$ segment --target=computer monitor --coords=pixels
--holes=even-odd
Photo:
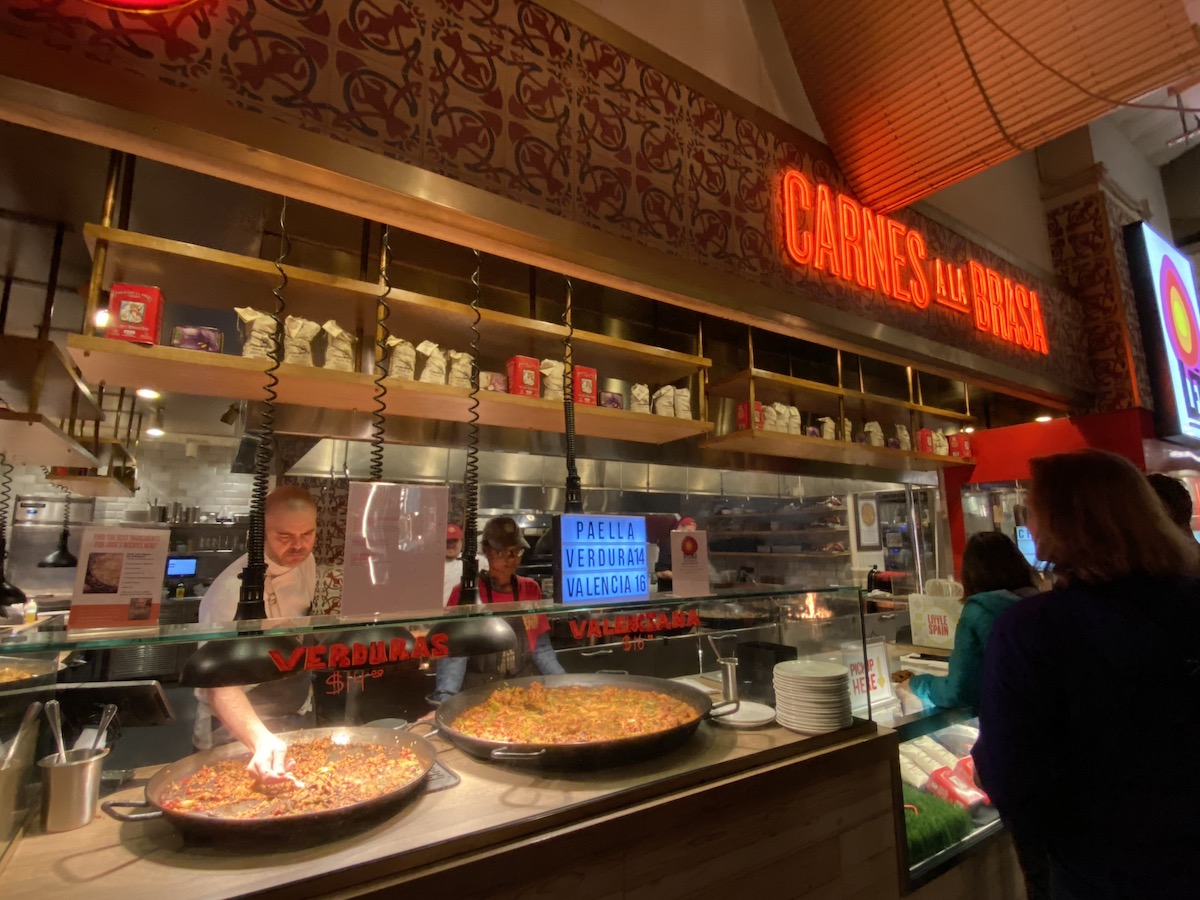
[[[195,577],[197,570],[197,557],[172,557],[167,559],[166,578]]]

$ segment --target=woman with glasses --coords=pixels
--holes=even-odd
[[[463,689],[508,678],[531,676],[537,673],[545,675],[565,674],[565,670],[558,661],[550,640],[548,618],[543,614],[507,617],[517,636],[516,646],[511,650],[468,657],[446,657],[439,662],[434,693],[429,697],[430,703],[439,704]],[[512,517],[496,517],[486,523],[482,536],[482,548],[487,565],[478,580],[478,600],[482,603],[509,603],[542,600],[541,590],[537,581],[515,574],[524,553],[530,547]],[[461,586],[452,590],[447,606],[458,606]]]

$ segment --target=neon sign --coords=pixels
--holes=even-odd
[[[197,0],[85,0],[91,5],[114,10],[142,14],[162,13],[180,9],[191,4]]]
[[[794,263],[883,294],[896,301],[924,311],[933,303],[973,318],[976,329],[1021,348],[1048,355],[1049,350],[1037,292],[972,259],[964,266],[930,255],[923,235],[898,221],[876,213],[825,184],[814,184],[802,173],[792,169],[783,176],[782,189],[786,254]]]

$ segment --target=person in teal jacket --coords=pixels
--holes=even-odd
[[[996,619],[1024,596],[1037,593],[1033,571],[1011,539],[999,532],[974,534],[968,541],[964,550],[962,572],[965,599],[962,614],[956,630],[947,676],[917,675],[908,680],[906,687],[928,707],[976,707],[980,703],[985,653],[989,635]]]

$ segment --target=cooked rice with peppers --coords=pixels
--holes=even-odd
[[[547,687],[536,681],[528,687],[505,687],[497,690],[484,702],[467,710],[453,720],[449,727],[467,736],[484,740],[526,744],[569,744],[612,740],[663,732],[698,719],[698,711],[686,702],[663,693],[611,686],[599,687]]]
[[[400,789],[421,776],[424,766],[411,748],[364,744],[338,745],[327,737],[311,741],[289,744],[287,756],[295,762],[289,782],[262,784],[246,769],[251,754],[241,754],[206,767],[168,787],[161,805],[165,810],[224,818],[245,819],[307,814],[339,809],[374,799]]]

